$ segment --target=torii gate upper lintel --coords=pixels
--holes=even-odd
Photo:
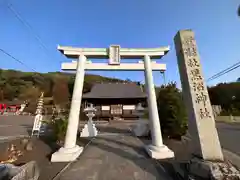
[[[72,47],[58,46],[58,50],[68,58],[78,58],[79,60],[62,64],[62,70],[71,70],[76,71],[76,75],[69,117],[67,131],[64,146],[52,155],[51,161],[55,162],[74,161],[82,152],[83,148],[76,145],[78,126],[84,79],[85,71],[88,70],[94,71],[95,70],[101,70],[108,71],[106,70],[133,71],[138,71],[140,70],[145,72],[145,80],[148,99],[148,103],[149,115],[152,139],[152,144],[145,147],[148,153],[152,158],[161,159],[174,157],[174,153],[163,144],[159,118],[154,84],[153,80],[152,71],[166,71],[166,64],[160,64],[155,61],[151,61],[151,59],[158,59],[166,55],[170,48],[169,47],[151,48],[122,48],[118,45],[112,45],[108,48],[76,48]],[[94,58],[98,59],[105,58],[109,58],[109,63],[93,63],[86,58]],[[120,63],[121,59],[142,59],[144,60],[137,63]]]

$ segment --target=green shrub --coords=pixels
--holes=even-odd
[[[178,88],[176,87],[176,83],[169,83],[169,84],[162,86],[159,90],[158,98],[157,100],[158,104],[158,108],[160,120],[161,127],[163,135],[163,136],[171,138],[179,139],[186,133],[187,127],[187,120],[186,109],[182,98],[182,94]]]
[[[63,140],[64,141],[67,129],[68,122],[67,119],[60,118],[56,118],[48,122],[47,123],[52,130],[53,131],[52,136],[53,141],[57,141],[55,142],[62,144]]]
[[[224,109],[220,112],[220,116],[229,116],[231,113],[228,111]]]
[[[220,114],[220,116],[231,116],[229,115],[236,116],[240,116],[240,110],[236,108],[232,107],[231,109],[227,110],[223,109]]]
[[[240,110],[236,108],[233,108],[232,111],[232,116],[240,116]]]
[[[147,119],[149,119],[149,112],[147,111],[145,111],[142,117],[142,118]]]

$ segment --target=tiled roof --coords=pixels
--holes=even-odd
[[[90,92],[88,93],[83,94],[83,99],[94,98],[135,98],[146,98],[146,94],[143,92],[142,91],[141,87],[133,83],[114,83],[110,84],[104,83],[106,84],[95,84],[92,88]]]

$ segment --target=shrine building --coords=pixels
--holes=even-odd
[[[147,103],[146,102],[147,95],[143,92],[143,90],[141,86],[136,84],[137,83],[104,83],[102,84],[95,84],[92,88],[90,92],[83,94],[82,100],[84,105],[87,106],[87,104],[93,104],[96,108],[97,110],[96,115],[96,119],[122,118],[123,119],[137,119],[138,117],[137,113],[135,112],[136,108],[139,103],[143,104]]]

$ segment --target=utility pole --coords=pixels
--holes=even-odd
[[[239,18],[240,16],[240,6],[239,4],[238,11],[238,13],[237,11]]]
[[[162,74],[164,82],[164,85],[166,85],[166,84],[165,71],[160,71],[161,75]]]

